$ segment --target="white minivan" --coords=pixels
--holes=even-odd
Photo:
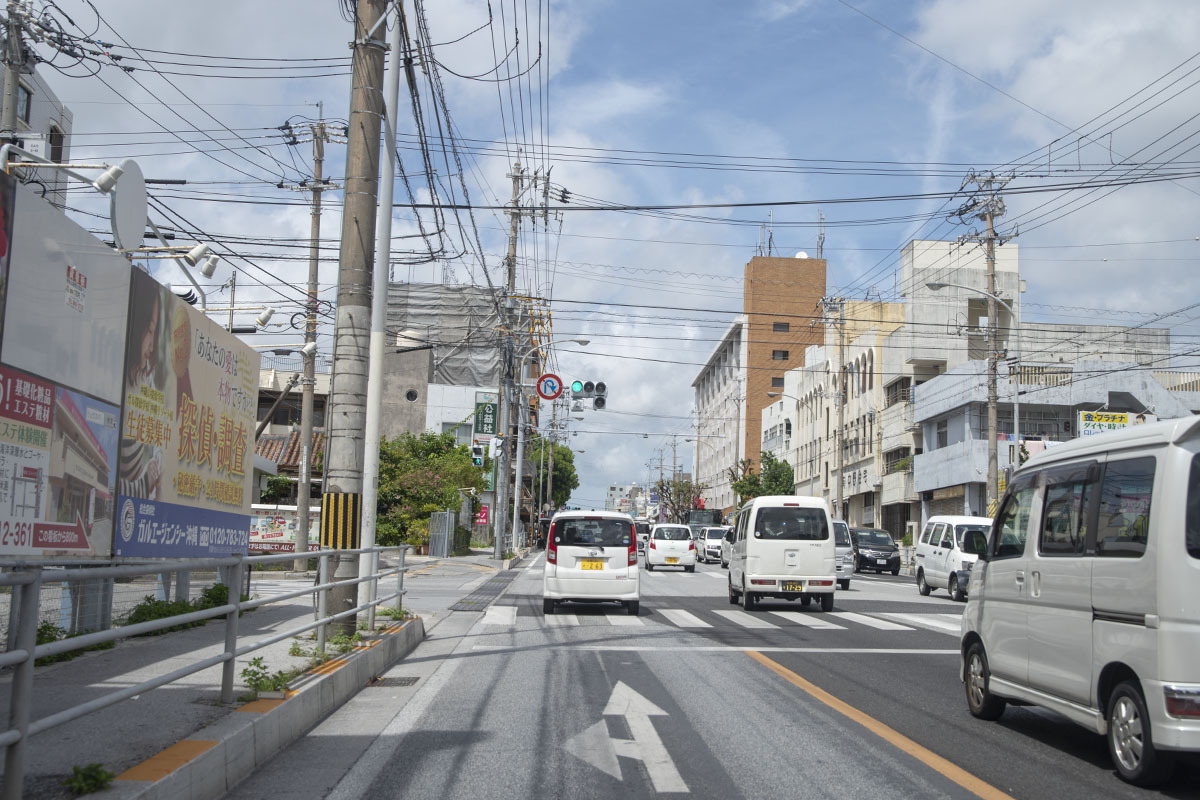
[[[832,610],[837,576],[832,522],[825,501],[819,498],[794,496],[765,496],[752,499],[737,512],[729,571],[729,602],[734,605],[740,600],[746,611],[753,609],[760,599],[769,597],[800,601],[806,608],[815,598],[823,612]]]
[[[992,520],[984,517],[944,515],[930,517],[923,528],[915,549],[915,565],[917,587],[921,596],[928,596],[931,590],[937,588],[946,589],[955,601],[965,600],[967,590],[966,575],[976,561],[978,548],[973,546],[981,538],[986,539]]]
[[[587,602],[608,601],[623,603],[630,615],[638,616],[640,604],[639,572],[634,522],[630,516],[622,513],[594,511],[571,511],[557,513],[552,519],[547,542],[547,564],[544,571],[543,613],[553,614],[558,603],[573,601]]]
[[[969,599],[962,618],[961,673],[970,713],[983,719],[998,719],[1008,702],[1046,707],[1107,738],[1111,758],[1122,779],[1147,786],[1167,779],[1175,751],[1200,751],[1200,417],[1192,416],[1079,439],[1039,453],[1014,474],[999,507],[988,544],[971,573]]]

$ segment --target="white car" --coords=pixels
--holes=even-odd
[[[746,612],[753,609],[765,598],[799,599],[804,608],[815,600],[822,611],[833,611],[837,576],[835,542],[826,502],[822,498],[793,496],[761,496],[751,500],[737,513],[733,548],[729,573],[729,602],[734,605],[740,600]]]
[[[640,587],[634,524],[630,515],[613,512],[588,511],[572,511],[556,514],[551,523],[547,544],[547,563],[544,573],[543,614],[553,614],[558,603],[573,601],[610,601],[622,603],[630,615],[638,616],[640,605]]]
[[[696,548],[690,529],[686,525],[674,524],[660,524],[652,528],[645,553],[647,571],[652,570],[657,566],[681,567],[688,572],[694,572],[696,563]]]
[[[725,534],[728,529],[724,527],[705,527],[702,532],[702,536],[697,543],[697,557],[699,561],[706,563],[710,561],[720,561],[722,557],[722,545]]]
[[[969,546],[974,539],[986,540],[990,532],[992,519],[983,517],[945,515],[930,517],[917,541],[915,554],[916,566],[916,580],[919,592],[922,596],[929,596],[931,589],[945,588],[955,601],[965,600],[968,587],[965,581],[969,579],[969,572],[977,559],[978,548]]]

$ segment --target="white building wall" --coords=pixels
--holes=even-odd
[[[744,398],[748,344],[744,335],[746,317],[739,315],[714,349],[707,362],[693,382],[697,423],[693,450],[694,480],[704,488],[701,493],[707,508],[730,509],[736,501],[729,479],[729,470],[745,456],[744,444],[746,437]]]
[[[20,118],[25,109],[18,107],[17,135],[19,142],[25,149],[49,160],[52,156],[49,137],[52,129],[63,133],[63,151],[60,164],[70,162],[71,135],[73,126],[73,112],[61,102],[36,70],[33,74],[23,74],[19,76],[21,87],[30,92],[29,121]],[[40,170],[37,174],[38,181],[47,186],[47,198],[60,207],[65,204],[66,176],[53,170]],[[3,108],[4,97],[0,96],[0,113]]]

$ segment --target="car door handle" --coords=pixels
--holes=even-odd
[[[1031,596],[1036,597],[1040,596],[1040,580],[1041,578],[1040,571],[1033,571],[1031,574]]]
[[[1023,589],[1024,585],[1025,579],[1024,571],[1016,571],[1014,576],[1016,584],[1019,589]]]

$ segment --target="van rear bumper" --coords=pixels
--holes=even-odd
[[[636,572],[630,569],[634,576],[622,579],[592,579],[545,577],[543,596],[548,599],[563,600],[571,599],[592,600],[629,601],[640,600],[640,587]]]
[[[1175,682],[1166,683],[1159,681],[1142,679],[1141,683],[1152,724],[1152,737],[1155,746],[1167,750],[1190,751],[1200,752],[1200,718],[1183,718],[1171,716],[1167,713],[1164,686],[1195,688],[1200,691],[1200,684],[1182,684]]]
[[[828,575],[800,575],[756,574],[747,572],[745,576],[747,589],[756,595],[781,597],[788,596],[793,596],[797,593],[786,591],[783,587],[785,582],[803,582],[803,594],[815,594],[834,593],[839,575],[835,573]],[[829,583],[824,586],[810,586],[811,581],[821,581]],[[754,581],[769,581],[774,580],[775,584],[755,584]]]

